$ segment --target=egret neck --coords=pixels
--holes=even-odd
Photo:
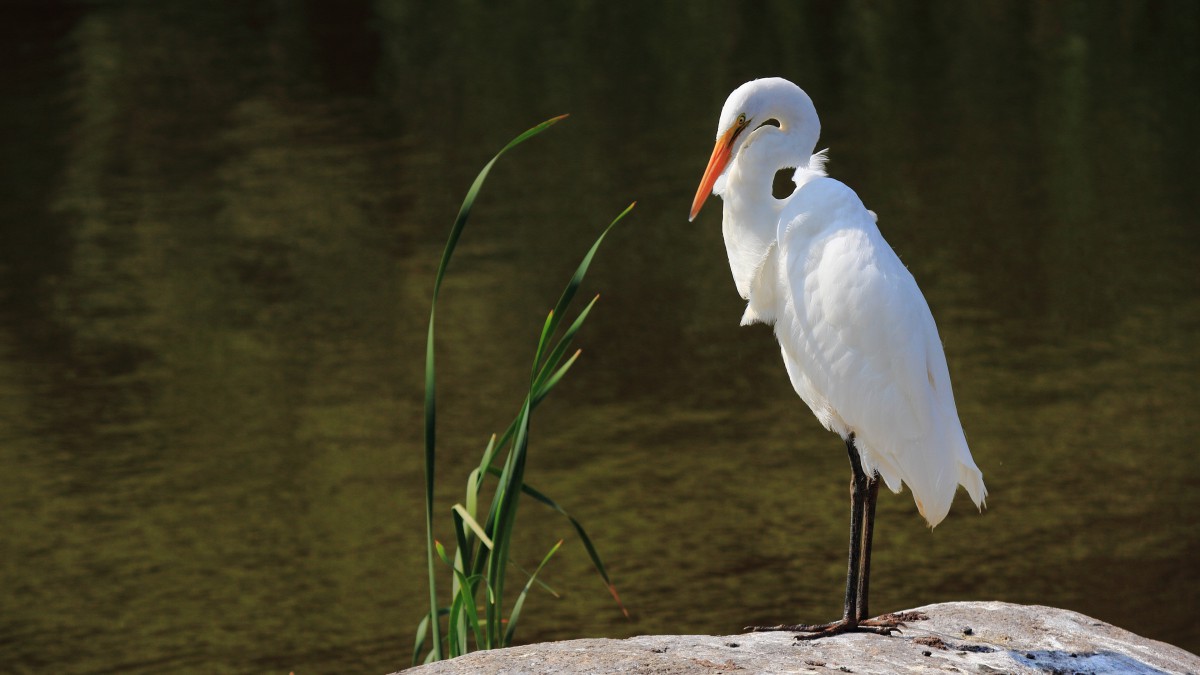
[[[741,324],[773,321],[777,226],[780,212],[790,198],[777,199],[771,194],[775,176],[779,170],[796,169],[793,180],[798,187],[815,177],[823,176],[824,154],[813,154],[820,130],[820,122],[811,100],[803,91],[793,87],[778,87],[778,95],[769,97],[771,104],[753,112],[747,121],[747,127],[754,130],[739,135],[733,142],[732,158],[726,172],[716,180],[713,192],[723,198],[723,235],[733,278],[740,296],[749,302]],[[722,115],[735,115],[739,112],[727,105]],[[739,185],[739,190],[726,190],[729,184]],[[739,101],[733,108],[738,108],[744,103]]]

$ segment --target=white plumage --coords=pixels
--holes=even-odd
[[[869,574],[878,480],[897,492],[907,483],[921,513],[932,528],[946,517],[958,485],[963,485],[979,508],[987,495],[981,475],[971,456],[958,417],[941,342],[930,309],[912,277],[879,232],[874,215],[850,188],[824,174],[825,153],[814,153],[821,126],[811,99],[797,86],[777,77],[746,82],[729,96],[722,111],[715,146],[690,212],[693,220],[711,192],[724,199],[723,234],[735,285],[747,304],[741,323],[772,323],[792,385],[823,425],[844,439],[853,472],[851,487],[851,531],[843,618],[830,623],[759,626],[751,630],[783,630],[808,633],[800,639],[814,639],[853,631],[891,634],[910,618],[892,615],[868,619]],[[775,172],[793,167],[796,189],[785,200],[772,197]]]
[[[821,126],[811,100],[798,86],[777,77],[746,82],[729,96],[721,113],[716,148],[691,210],[693,219],[711,191],[724,199],[723,234],[736,287],[748,304],[741,323],[772,323],[794,389],[826,428],[854,442],[868,477],[878,475],[896,493],[907,483],[922,514],[932,528],[946,516],[958,485],[963,485],[976,505],[982,507],[987,492],[960,425],[943,350],[932,314],[914,279],[881,235],[874,217],[851,188],[825,175],[823,153],[813,154]],[[795,167],[796,190],[782,201],[772,196],[772,181],[777,170]]]

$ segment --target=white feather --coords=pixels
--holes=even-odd
[[[725,130],[740,113],[760,122],[770,118],[780,122],[780,127],[761,126],[740,140],[714,192],[724,200],[723,232],[735,285],[748,304],[741,323],[773,322],[787,371],[796,391],[826,428],[854,441],[868,474],[877,473],[894,492],[908,484],[919,510],[932,528],[946,516],[958,485],[963,485],[976,505],[982,507],[987,491],[971,455],[957,414],[944,353],[931,312],[914,279],[878,231],[875,216],[849,187],[825,175],[826,152],[812,153],[820,129],[815,109],[804,92],[786,80],[772,78],[744,84],[730,96],[721,117]],[[793,176],[797,189],[783,201],[771,197],[771,182],[777,169],[798,167]]]

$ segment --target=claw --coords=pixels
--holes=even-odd
[[[852,623],[848,618],[823,624],[801,624],[765,626],[748,626],[743,629],[748,632],[760,632],[779,631],[805,634],[793,636],[797,640],[808,641],[852,632],[869,633],[887,636],[901,632],[901,628],[907,628],[907,622],[926,620],[928,616],[918,611],[885,614],[877,617]]]
[[[860,624],[850,624],[846,622],[835,622],[834,624],[823,630],[802,635],[795,635],[793,639],[801,641],[807,641],[830,637],[846,633],[854,632],[869,633],[888,636],[894,631],[898,632],[898,629],[893,626],[872,626]]]

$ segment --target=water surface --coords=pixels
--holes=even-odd
[[[847,523],[845,453],[792,393],[769,329],[737,327],[742,308],[725,261],[717,207],[686,223],[725,94],[748,78],[779,73],[803,85],[819,106],[832,174],[856,188],[927,295],[944,340],[963,424],[991,494],[983,516],[961,495],[945,523],[928,531],[907,494],[880,498],[872,602],[879,611],[963,598],[1065,606],[1197,652],[1200,439],[1197,135],[1200,13],[1192,3],[580,3],[380,3],[20,3],[0,9],[0,153],[0,586],[0,663],[13,672],[386,672],[407,664],[424,597],[420,410],[424,331],[434,267],[459,200],[480,166],[510,137],[544,118],[570,111],[572,118],[505,158],[487,185],[444,288],[439,320],[441,537],[450,537],[448,510],[488,437],[511,420],[542,318],[593,236],[633,198],[639,207],[605,244],[583,291],[603,295],[580,337],[581,361],[535,418],[529,478],[587,524],[634,618],[619,615],[566,523],[532,504],[522,508],[516,560],[531,566],[559,536],[569,541],[544,575],[565,597],[536,596],[526,605],[521,641],[666,632],[730,633],[751,622],[828,620],[840,611]]]

